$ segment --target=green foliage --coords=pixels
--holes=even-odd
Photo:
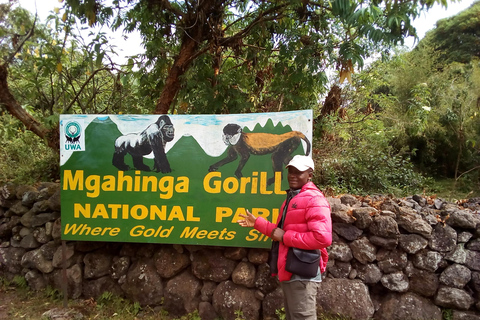
[[[476,1],[467,9],[452,17],[444,19],[438,21],[435,29],[427,33],[426,37],[422,41],[421,45],[431,45],[442,54],[438,57],[445,63],[450,63],[454,62],[467,63],[471,62],[474,57],[480,57],[480,45],[478,38],[480,35],[480,19],[478,19],[480,12],[480,2]]]
[[[442,309],[442,320],[452,320],[453,318],[453,310],[451,309]]]
[[[28,284],[25,278],[26,277],[20,276],[15,276],[12,281],[15,285],[15,286],[19,288],[24,289],[28,287]]]
[[[55,301],[59,301],[62,300],[63,296],[63,293],[57,289],[50,286],[47,286],[44,292],[45,297],[46,297]]]
[[[280,320],[285,320],[286,318],[285,312],[285,308],[283,307],[280,309],[275,310],[275,314],[278,318]]]
[[[20,122],[9,115],[0,115],[0,148],[2,151],[0,154],[0,183],[11,181],[18,183],[31,184],[40,181],[56,181],[59,177],[59,158],[58,153],[47,147],[41,139],[23,126]]]

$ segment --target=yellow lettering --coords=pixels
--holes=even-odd
[[[233,211],[231,208],[223,207],[217,207],[216,210],[216,215],[215,222],[222,222],[222,220],[224,217],[228,217],[232,215]]]
[[[148,217],[148,208],[143,205],[136,205],[132,207],[130,213],[133,219],[142,220]]]
[[[178,193],[188,193],[189,191],[189,181],[188,177],[183,176],[177,178],[177,183],[175,187],[175,191]]]
[[[228,177],[230,178],[226,178],[223,184],[223,188],[226,193],[231,194],[235,193],[238,189],[239,184],[237,179],[234,177]]]
[[[203,230],[199,231],[196,235],[197,240],[198,239],[202,239],[206,237],[205,236],[209,233],[205,230]]]
[[[273,191],[267,190],[266,191],[267,183],[267,172],[261,172],[260,185],[260,194],[272,194]]]
[[[89,197],[93,198],[98,197],[100,190],[100,176],[96,175],[91,175],[86,178],[85,183],[86,189],[91,192],[86,192],[87,197]]]
[[[82,215],[82,216],[86,218],[90,218],[90,213],[91,207],[90,209],[90,204],[85,204],[85,207],[78,203],[74,203],[74,216],[75,218],[79,218],[81,213]]]
[[[122,171],[118,171],[118,175],[117,188],[118,191],[123,191],[123,187],[125,183],[126,185],[125,191],[132,191],[132,188],[133,180],[131,176],[124,176],[124,172]]]
[[[117,219],[118,217],[118,209],[122,208],[121,207],[121,205],[117,204],[110,204],[109,203],[108,208],[111,209],[112,213],[111,218],[113,219]]]
[[[180,238],[193,238],[198,230],[198,227],[196,227],[191,230],[190,231],[190,227],[185,227],[180,236]]]
[[[79,190],[83,190],[83,170],[77,170],[76,169],[75,174],[72,178],[72,174],[71,170],[66,170],[64,171],[63,182],[63,190],[77,190],[77,186]]]
[[[193,208],[194,210],[193,206],[187,206],[187,221],[196,222],[200,221],[200,217],[194,217],[193,214]]]
[[[91,234],[91,235],[96,236],[100,234],[102,230],[102,228],[98,227],[96,227],[92,229]]]
[[[209,193],[220,193],[221,189],[221,182],[219,181],[213,181],[213,186],[210,185],[210,180],[216,177],[221,178],[221,173],[219,172],[210,172],[210,173],[206,175],[203,182],[204,190]]]
[[[104,204],[97,204],[94,211],[92,218],[97,218],[100,216],[105,219],[107,219],[109,218]]]
[[[103,177],[104,181],[102,184],[102,190],[105,191],[115,191],[115,177],[111,175],[108,175]]]
[[[171,211],[169,215],[168,220],[170,221],[174,219],[178,219],[180,221],[185,221],[185,219],[183,215],[183,213],[180,206],[174,206]]]
[[[274,186],[274,190],[275,194],[282,195],[286,194],[286,191],[282,190],[281,188],[282,172],[276,171],[275,173]]]
[[[157,177],[155,176],[145,176],[147,177],[143,177],[142,184],[142,192],[147,192],[149,189],[148,185],[149,183],[151,187],[150,187],[152,192],[156,192],[157,190]]]
[[[161,208],[161,209],[157,206],[152,205],[150,208],[150,220],[155,220],[155,216],[156,216],[161,220],[166,220],[166,207],[164,204]]]
[[[159,182],[159,189],[161,192],[165,192],[165,194],[160,193],[160,198],[163,199],[169,199],[172,197],[173,193],[173,188],[172,183],[174,182],[174,178],[170,176],[166,177],[163,177]]]

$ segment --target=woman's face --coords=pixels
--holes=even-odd
[[[295,190],[302,188],[309,180],[313,175],[313,174],[310,169],[309,169],[305,171],[300,171],[296,168],[292,166],[288,166],[288,181],[290,189]]]

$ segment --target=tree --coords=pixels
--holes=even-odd
[[[446,0],[381,1],[377,0],[366,1],[344,0],[325,1],[295,0],[256,1],[236,0],[171,1],[163,0],[113,0],[110,5],[101,0],[66,0],[65,14],[68,18],[72,13],[91,25],[104,24],[114,29],[123,27],[125,31],[139,30],[147,53],[136,61],[143,74],[139,77],[140,89],[147,101],[153,101],[150,111],[156,113],[179,112],[203,113],[272,111],[307,108],[317,109],[319,94],[323,93],[327,80],[325,69],[332,68],[338,70],[341,79],[350,78],[355,67],[362,67],[364,59],[379,51],[388,51],[391,46],[403,42],[404,37],[416,35],[410,21],[437,2],[446,6]],[[7,82],[7,70],[11,60],[2,62],[0,70],[0,103],[7,105],[9,112],[20,118],[21,107],[10,94]],[[12,43],[11,48],[15,53],[26,49]],[[33,120],[25,119],[29,127]],[[20,41],[29,35],[23,34]],[[44,135],[39,128],[38,133]]]
[[[476,1],[467,9],[452,17],[438,21],[434,30],[428,32],[424,40],[422,40],[422,46],[434,45],[435,50],[442,53],[439,57],[445,63],[458,62],[463,63],[467,63],[471,61],[473,57],[480,57],[480,19],[478,18],[480,14],[480,1]]]
[[[113,63],[104,64],[104,60],[108,61],[109,46],[104,33],[98,33],[91,42],[85,44],[82,38],[71,31],[75,21],[72,17],[51,15],[48,22],[48,26],[38,22],[25,9],[2,5],[4,16],[2,28],[2,41],[0,45],[1,55],[6,57],[0,67],[0,98],[1,106],[18,119],[30,130],[46,141],[51,148],[58,149],[58,115],[62,113],[102,113],[129,112],[137,103],[136,95],[131,94],[131,83],[125,80],[125,72]]]

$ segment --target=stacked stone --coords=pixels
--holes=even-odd
[[[40,290],[50,286],[61,290],[66,282],[68,296],[72,298],[98,298],[105,290],[145,305],[161,308],[175,318],[198,310],[202,319],[236,319],[239,311],[247,319],[278,319],[278,311],[283,305],[283,295],[276,278],[270,276],[267,263],[268,250],[180,245],[88,242],[67,242],[63,247],[61,242],[60,197],[59,184],[44,183],[37,186],[16,186],[9,183],[0,188],[0,277],[11,279],[17,275],[24,276],[32,290]],[[480,320],[480,198],[472,199],[461,205],[446,202],[439,199],[431,200],[418,195],[403,199],[375,196],[364,198],[345,195],[338,198],[328,198],[332,208],[334,240],[329,250],[330,260],[317,296],[318,306],[324,311],[357,319],[442,319],[442,309],[452,310],[453,319]]]

